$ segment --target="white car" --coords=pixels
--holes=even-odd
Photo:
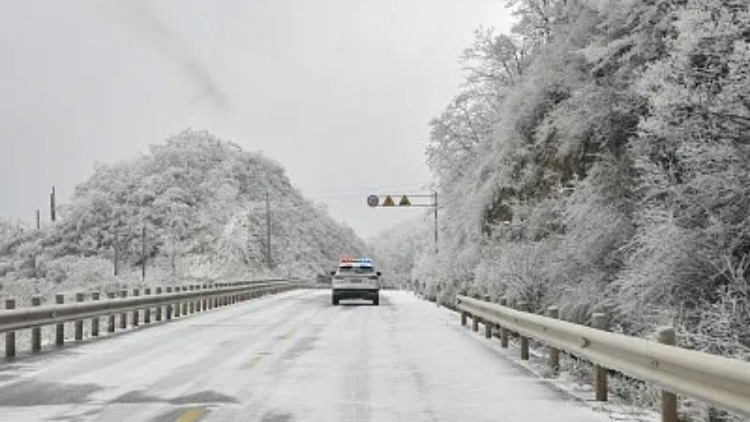
[[[345,299],[360,299],[371,300],[374,306],[379,306],[380,279],[381,273],[374,270],[371,259],[367,258],[356,259],[344,258],[340,262],[337,271],[331,272],[332,277],[332,305],[338,305],[340,300]]]

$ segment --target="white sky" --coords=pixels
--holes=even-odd
[[[507,30],[511,21],[500,0],[65,0],[1,0],[0,11],[0,216],[32,221],[37,208],[46,216],[49,187],[56,185],[61,201],[66,202],[76,185],[90,176],[95,162],[110,163],[146,152],[148,147],[185,128],[206,129],[251,151],[260,151],[283,164],[293,182],[308,197],[327,205],[331,214],[366,238],[397,222],[424,213],[424,209],[369,209],[364,202],[367,194],[425,192],[431,179],[423,155],[429,132],[428,123],[456,93],[462,77],[457,59],[472,40],[472,31],[481,25]]]

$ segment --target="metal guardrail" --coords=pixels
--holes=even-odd
[[[528,338],[533,338],[554,348],[588,360],[601,367],[618,371],[637,379],[653,383],[667,390],[666,394],[675,393],[703,401],[724,409],[750,416],[750,363],[686,349],[605,331],[526,312],[464,296],[458,295],[457,306],[462,313],[462,323],[466,323],[467,314],[473,318],[475,332],[479,322],[484,323],[489,337],[496,326],[519,334],[528,346]],[[667,405],[663,402],[662,416],[664,420],[674,420],[664,412],[677,414],[664,409]],[[507,346],[507,333],[502,332],[503,342]],[[556,354],[551,349],[550,360]]]
[[[255,297],[260,294],[275,293],[308,285],[297,281],[266,280],[255,282],[241,282],[217,284],[212,286],[175,286],[176,292],[172,292],[172,287],[166,287],[166,293],[162,294],[162,288],[156,288],[156,295],[150,295],[150,289],[146,289],[144,296],[125,297],[127,292],[122,290],[119,298],[115,298],[113,292],[106,300],[98,300],[100,293],[93,293],[95,300],[83,302],[83,295],[79,293],[79,301],[74,303],[39,306],[17,309],[0,310],[0,332],[6,332],[6,357],[15,357],[15,331],[32,328],[32,352],[38,352],[41,348],[39,327],[49,325],[57,325],[56,343],[60,347],[64,341],[64,322],[76,321],[75,336],[76,340],[82,340],[83,319],[92,319],[92,336],[97,336],[99,329],[99,318],[109,316],[108,332],[114,332],[116,328],[115,322],[116,314],[121,316],[120,328],[126,328],[128,313],[132,314],[132,326],[138,326],[140,321],[140,311],[143,311],[143,323],[149,323],[151,319],[151,311],[155,309],[154,316],[156,321],[162,321],[162,309],[166,320],[193,313],[228,305]],[[13,300],[10,306],[14,308]]]

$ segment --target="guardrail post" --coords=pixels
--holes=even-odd
[[[519,333],[520,337],[520,351],[522,360],[529,360],[529,338]],[[529,304],[524,301],[518,301],[518,310],[522,312],[529,312]]]
[[[509,340],[509,332],[507,328],[503,326],[502,325],[500,329],[501,339],[501,347],[504,348],[508,348]],[[507,307],[507,301],[508,303],[507,297],[502,297],[500,300],[500,305],[506,307]]]
[[[140,310],[139,309],[135,309],[132,313],[132,324],[133,328],[138,327],[139,325]],[[139,289],[135,288],[132,290],[132,294],[134,298],[140,296],[140,292]]]
[[[32,353],[37,353],[41,351],[41,327],[33,327],[31,330],[31,347]],[[32,296],[31,303],[32,307],[37,307],[41,305],[41,296]]]
[[[468,321],[468,313],[464,311],[461,311],[461,324],[462,326],[466,326]]]
[[[174,316],[175,318],[179,318],[181,314],[181,303],[179,299],[175,302],[174,309]],[[175,286],[174,289],[175,293],[180,293],[181,289],[181,287],[179,286]]]
[[[184,299],[179,303],[178,307],[180,308],[180,315],[182,316],[186,316],[187,314],[188,306]],[[186,286],[180,286],[180,290],[178,290],[182,293],[184,293],[188,291],[188,287]]]
[[[93,317],[91,321],[91,333],[92,337],[95,337],[99,335],[99,319],[101,319],[97,316],[98,317]],[[92,291],[91,296],[92,301],[96,301],[100,300],[100,293],[98,292],[93,292]]]
[[[677,413],[677,398],[676,394],[662,389],[662,407],[661,411],[662,417],[662,422],[678,422]],[[668,327],[660,329],[658,333],[658,342],[667,345],[676,346],[676,334],[674,328]]]
[[[195,301],[196,312],[202,312],[203,308],[202,309],[203,300],[201,296],[198,296]],[[195,289],[198,294],[202,294],[202,286],[198,284],[199,285],[195,285]]]
[[[112,314],[108,316],[108,332],[110,333],[114,333],[116,328],[115,327],[115,314]],[[110,300],[114,300],[116,297],[116,293],[114,292],[108,292],[106,297]]]
[[[182,304],[181,314],[184,316],[188,316],[189,304],[189,299],[183,301]],[[188,286],[182,286],[181,289],[182,292],[188,292]]]
[[[205,312],[208,308],[208,301],[204,296],[201,300],[201,310]],[[201,287],[201,290],[205,292],[208,288],[209,287],[205,284],[204,283]]]
[[[59,347],[64,345],[64,335],[65,327],[64,323],[56,324],[56,337],[55,344]],[[55,294],[55,304],[64,304],[64,294]]]
[[[162,314],[163,310],[161,305],[160,305],[155,308],[155,321],[159,322],[162,321]],[[156,295],[162,295],[162,287],[156,287],[155,292]]]
[[[489,321],[483,321],[485,328],[485,337],[489,339],[492,338],[492,323]],[[487,294],[483,296],[483,300],[486,302],[490,302],[490,296]]]
[[[191,298],[188,302],[188,308],[187,312],[184,312],[187,314],[191,314],[195,312],[195,299]],[[191,285],[188,286],[188,290],[191,294],[195,289],[195,286],[191,284]]]
[[[151,309],[152,308],[148,307],[144,310],[144,324],[150,324],[151,320]],[[151,289],[149,288],[145,288],[144,291],[144,295],[146,296],[150,296],[151,294]]]
[[[214,303],[213,307],[217,309],[220,305],[220,297],[216,296],[215,298],[214,296]],[[219,290],[221,286],[221,283],[216,283],[215,285],[214,283],[214,288],[217,290]]]
[[[83,320],[76,320],[74,326],[74,337],[77,342],[83,339]],[[84,302],[84,293],[78,292],[75,297],[76,297],[76,302]]]
[[[550,368],[554,374],[559,374],[559,349],[549,346],[549,364]],[[547,312],[549,317],[555,319],[559,319],[559,308],[555,306],[549,306]]]
[[[172,314],[173,306],[171,303],[167,304],[165,310],[166,314],[165,317],[167,321],[171,320],[172,318]],[[167,294],[171,294],[174,288],[170,287],[166,287],[166,292]]]
[[[474,332],[478,332],[479,326],[479,317],[476,315],[472,315],[472,329]]]
[[[122,329],[126,329],[127,327],[127,314],[128,313],[124,312],[120,314],[120,328]],[[123,299],[127,298],[128,294],[127,290],[121,290],[120,293],[120,298],[124,298]]]
[[[191,298],[185,303],[185,315],[193,314],[194,310],[194,300],[195,299]],[[194,289],[194,285],[190,285],[185,288],[185,289],[192,293]]]
[[[5,336],[5,354],[6,358],[12,358],[16,356],[16,338],[15,331],[8,331]],[[6,299],[5,304],[5,310],[12,310],[16,308],[16,303],[15,299]]]
[[[596,401],[608,401],[607,374],[607,369],[595,364],[594,368],[595,374]],[[592,316],[592,327],[601,330],[606,330],[606,315],[602,313],[594,313]]]

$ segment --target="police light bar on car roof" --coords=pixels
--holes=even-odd
[[[354,259],[347,257],[343,257],[345,258],[341,258],[340,262],[343,263],[349,263],[368,264],[372,264],[372,259],[370,258],[360,258]]]

